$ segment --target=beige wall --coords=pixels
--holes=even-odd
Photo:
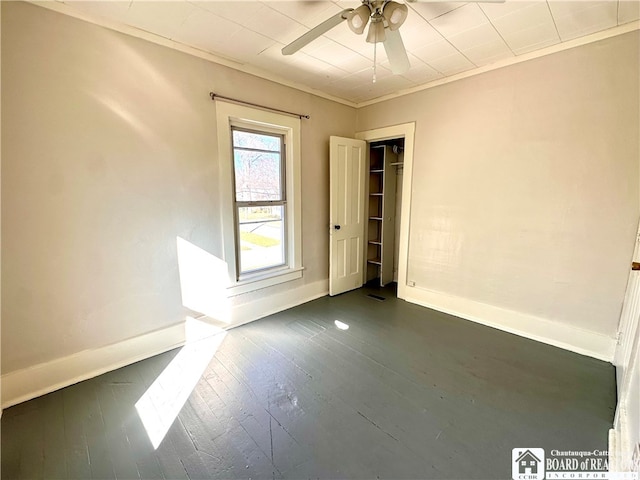
[[[358,110],[357,131],[416,120],[416,132],[413,183],[412,206],[407,280],[416,282],[416,287],[569,325],[613,337],[619,318],[638,219],[639,101],[639,41],[637,31],[448,84]]]
[[[417,121],[414,180],[409,252],[409,277],[418,287],[545,318],[612,336],[618,320],[639,209],[638,166],[638,32],[631,33],[361,109],[357,116],[353,109],[178,52],[23,3],[2,2],[2,372],[6,373],[157,330],[184,321],[176,254],[177,235],[216,255],[221,255],[215,104],[207,97],[210,90],[312,115],[302,123],[303,262],[306,269],[302,280],[236,298],[240,304],[328,278],[328,135],[353,136],[354,131]]]
[[[220,257],[221,253],[215,104],[208,98],[209,91],[310,114],[312,120],[302,122],[303,262],[306,269],[302,280],[259,292],[262,296],[328,278],[328,135],[353,136],[356,110],[159,46],[24,3],[2,1],[2,368],[4,373],[113,343],[184,321],[176,254],[177,235]],[[256,294],[236,299],[238,303],[249,302]]]

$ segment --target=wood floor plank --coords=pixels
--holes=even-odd
[[[3,413],[2,420],[2,426],[0,429],[0,444],[2,449],[0,453],[1,467],[1,473],[0,477],[9,478],[21,478],[20,469],[20,452],[22,444],[22,439],[19,432],[21,431],[21,423],[20,418],[16,415],[12,415],[8,416]]]
[[[185,469],[190,480],[202,480],[214,478],[211,474],[207,467],[208,459],[206,458],[207,454],[198,451],[194,451],[186,457],[181,460],[184,465]],[[219,478],[225,478],[224,476]]]
[[[105,424],[101,407],[96,392],[97,380],[93,379],[78,385],[78,390],[83,390],[83,394],[85,410],[85,414],[83,422],[83,429],[87,445],[89,456],[89,464],[91,472],[91,478],[98,479],[115,479],[116,477],[111,458],[111,454],[107,440],[107,430]]]
[[[162,453],[158,453],[156,456],[162,472],[165,479],[176,480],[188,480],[189,478],[186,470],[179,456],[172,452],[163,451]]]
[[[179,415],[169,430],[165,438],[165,441],[170,442],[171,446],[171,452],[176,454],[179,459],[185,458],[195,452],[196,448],[184,425]],[[164,440],[160,447],[160,453],[164,452],[165,444],[164,446]]]
[[[67,478],[67,471],[65,459],[64,411],[63,396],[60,390],[42,397],[42,418],[44,433],[44,457],[43,476],[50,479],[63,478]]]
[[[66,388],[62,391],[63,397],[63,407],[65,427],[65,451],[66,465],[69,478],[84,480],[91,478],[91,471],[88,447],[84,430],[84,421],[87,415],[87,403],[85,398],[86,386],[82,384],[78,384],[71,387]]]
[[[195,451],[195,447],[193,443],[186,433],[182,424],[177,418],[171,419],[173,422],[153,454],[157,463],[159,470],[166,479],[187,479],[188,475],[184,465],[182,459]],[[156,380],[158,380],[176,357],[178,352],[174,351],[172,352],[167,352],[154,358],[152,362],[140,362],[138,372],[142,380],[140,384],[144,387],[144,391],[137,396],[142,397]]]
[[[147,433],[135,408],[135,404],[146,389],[146,385],[139,373],[140,364],[136,364],[136,368],[131,370],[136,374],[131,384],[125,384],[113,389],[115,399],[127,413],[122,422],[122,427],[131,448],[131,454],[135,462],[138,471],[141,478],[146,479],[163,479],[164,477],[153,447]]]
[[[32,478],[37,479],[44,478],[45,447],[43,425],[42,398],[36,399],[37,408],[22,415],[22,420],[20,428],[21,447],[20,458],[20,474],[26,478]]]
[[[107,374],[103,382],[96,389],[104,421],[106,441],[115,475],[116,479],[140,479],[138,469],[132,454],[132,449],[124,428],[124,424],[125,418],[131,413],[131,406],[127,405],[124,407],[117,402],[113,390],[124,387],[118,377]]]

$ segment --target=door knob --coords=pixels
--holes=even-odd
[[[336,230],[340,230],[341,226],[339,225],[334,225],[334,229]]]

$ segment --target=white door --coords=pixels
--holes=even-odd
[[[365,220],[364,203],[365,171],[366,163],[366,141],[330,136],[330,267],[329,290],[330,295],[336,295],[362,286],[364,282],[363,253]]]
[[[610,461],[610,471],[640,471],[640,339],[640,233],[640,229],[636,238],[635,248],[618,330],[618,342],[614,359],[616,369],[618,401],[614,421],[614,427],[610,432],[610,443],[609,447]]]
[[[640,315],[640,229],[637,235],[630,273],[627,286],[626,294],[620,318],[617,337],[618,339],[614,362],[616,368],[618,389],[624,384],[624,378],[628,367],[633,345],[634,338],[638,335],[638,318]],[[621,395],[620,390],[617,395]]]

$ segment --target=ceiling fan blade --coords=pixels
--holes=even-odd
[[[383,43],[388,59],[390,63],[391,69],[394,74],[402,74],[407,72],[410,67],[410,63],[399,30],[394,30],[386,29],[385,33],[387,37]]]
[[[283,48],[281,53],[284,55],[290,55],[296,52],[317,38],[347,19],[347,14],[354,10],[352,8],[348,8],[324,21],[306,33]]]

